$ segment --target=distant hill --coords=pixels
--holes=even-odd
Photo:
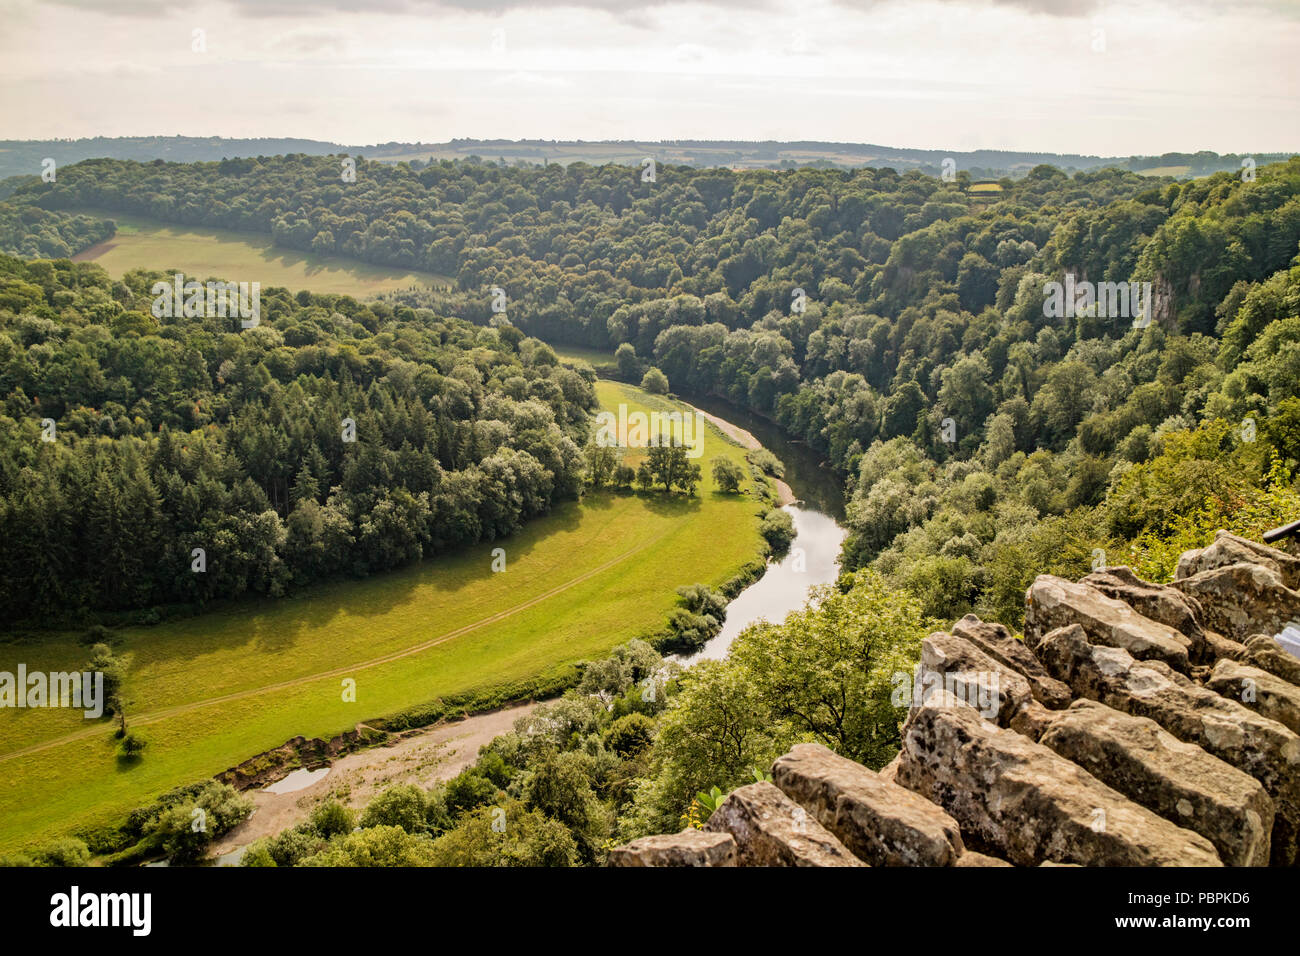
[[[1070,171],[1115,166],[1147,174],[1198,177],[1222,170],[1239,170],[1246,155],[1260,165],[1288,158],[1289,153],[1223,154],[1206,151],[1148,156],[1113,157],[1000,150],[952,151],[902,148],[860,143],[678,140],[656,141],[587,141],[455,139],[445,143],[387,143],[359,146],[296,138],[233,139],[220,137],[147,136],[56,140],[0,140],[0,180],[13,176],[40,175],[42,160],[52,158],[60,165],[96,158],[189,162],[298,153],[321,156],[334,153],[361,154],[380,161],[420,163],[473,156],[510,163],[617,163],[635,165],[650,156],[663,163],[743,168],[840,167],[892,167],[903,173],[912,169],[939,175],[947,158],[978,180],[1021,176],[1040,163]],[[11,191],[0,186],[0,196]]]

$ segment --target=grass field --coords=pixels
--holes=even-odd
[[[556,344],[552,344],[552,348],[562,361],[583,361],[589,363],[599,374],[606,374],[615,370],[617,366],[613,353],[586,347]]]
[[[1155,167],[1138,170],[1139,175],[1151,177],[1158,177],[1169,176],[1182,178],[1189,176],[1191,167],[1187,165],[1180,165],[1176,166],[1171,166]]]
[[[117,235],[74,256],[74,261],[95,261],[116,278],[135,268],[176,270],[200,279],[216,277],[234,281],[259,281],[263,289],[280,285],[294,291],[306,288],[322,293],[348,293],[358,299],[383,292],[415,286],[447,285],[452,280],[429,273],[409,272],[333,257],[326,257],[275,247],[268,235],[202,227],[177,226],[103,210],[76,210],[100,218],[111,218],[117,223]]]
[[[697,497],[601,493],[562,505],[512,537],[369,579],[322,586],[289,598],[241,604],[231,609],[126,632],[119,653],[130,662],[125,690],[130,727],[150,741],[143,760],[129,767],[116,761],[110,722],[86,722],[78,711],[0,709],[0,852],[36,843],[89,824],[108,822],[170,788],[217,773],[298,735],[322,736],[450,694],[500,685],[604,653],[619,643],[662,628],[679,584],[720,584],[761,550],[755,497],[717,494],[707,462],[720,454],[743,462],[744,451],[709,425],[700,462],[705,477]],[[21,660],[30,672],[77,669],[88,656],[70,634],[41,644],[0,646],[0,671],[14,672]],[[602,380],[596,388],[603,407],[651,410],[672,404],[631,387]],[[506,549],[507,571],[490,572],[493,547]],[[342,679],[356,680],[357,702],[342,701]]]

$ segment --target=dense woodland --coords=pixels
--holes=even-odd
[[[653,183],[625,166],[530,167],[447,161],[419,169],[362,162],[355,183],[342,183],[338,158],[292,156],[188,165],[94,160],[61,171],[58,182],[19,189],[12,203],[54,209],[94,206],[181,222],[271,232],[278,244],[455,276],[452,292],[412,294],[407,303],[488,324],[493,285],[507,290],[511,322],[545,340],[619,351],[628,375],[655,366],[681,391],[716,393],[772,419],[825,454],[851,490],[846,568],[872,565],[923,596],[928,613],[952,618],[970,609],[1017,625],[1020,593],[1035,568],[1076,566],[1095,548],[1131,550],[1139,539],[1170,531],[1175,511],[1141,500],[1143,477],[1172,434],[1226,422],[1211,456],[1247,455],[1251,466],[1233,469],[1232,481],[1262,489],[1295,466],[1297,298],[1300,294],[1300,159],[1259,168],[1253,180],[1224,173],[1182,183],[1109,168],[1072,175],[1044,166],[992,193],[975,191],[961,172],[954,182],[892,170],[748,172],[660,166]],[[1045,285],[1069,272],[1081,281],[1150,281],[1156,300],[1149,328],[1090,312],[1064,320],[1044,316]],[[1231,511],[1237,491],[1202,481],[1190,493]]]
[[[366,568],[387,566],[361,529],[373,511],[347,499],[401,484],[347,478],[367,455],[337,445],[337,418],[364,399],[357,428],[399,476],[403,454],[433,456],[444,488],[496,456],[530,457],[551,482],[537,504],[577,487],[582,466],[575,433],[591,403],[587,369],[566,369],[538,342],[485,330],[491,318],[491,286],[507,290],[510,321],[533,337],[608,350],[628,379],[657,367],[675,391],[716,393],[770,418],[823,453],[850,490],[843,577],[814,610],[742,634],[729,658],[674,674],[647,645],[634,644],[588,667],[581,686],[487,748],[477,764],[435,791],[404,788],[379,797],[356,821],[337,806],[249,853],[248,864],[600,862],[611,841],[672,829],[707,816],[711,790],[746,783],[794,740],[816,739],[876,768],[893,756],[899,727],[888,676],[913,664],[921,635],[969,611],[1021,627],[1025,586],[1042,571],[1078,577],[1093,563],[1130,563],[1143,576],[1167,581],[1180,549],[1203,545],[1219,526],[1250,534],[1300,515],[1300,159],[1259,168],[1253,182],[1223,173],[1183,183],[1109,169],[1069,176],[1045,166],[993,193],[892,170],[751,172],[660,167],[655,183],[626,167],[512,167],[474,162],[358,167],[357,183],[340,183],[337,159],[296,157],[185,166],[98,161],[60,171],[57,188],[21,188],[10,204],[57,211],[91,205],[178,222],[258,230],[287,245],[454,276],[451,291],[403,294],[372,304],[275,293],[258,334],[150,326],[139,308],[145,276],[114,284],[92,267],[4,260],[0,372],[7,397],[4,460],[6,587],[60,586],[39,543],[79,515],[99,545],[68,555],[68,582],[93,582],[101,597],[126,587],[101,549],[113,545],[112,501],[155,500],[168,521],[203,472],[244,505],[215,512],[268,517],[291,534],[297,512],[341,508],[350,560]],[[1096,314],[1047,318],[1044,286],[1069,272],[1081,281],[1151,281],[1157,301],[1148,327]],[[427,497],[426,534],[445,533],[447,515],[462,515],[465,541],[503,529],[480,504],[437,510],[438,487],[408,486],[407,498]],[[538,423],[533,444],[494,446],[496,404]],[[70,440],[41,448],[38,420],[54,408]],[[494,842],[492,813],[501,808],[516,825]],[[277,417],[287,402],[308,433],[311,441]],[[429,421],[423,444],[409,435],[411,416]],[[181,465],[161,453],[183,433]],[[313,555],[334,559],[325,530]],[[453,410],[444,400],[466,388],[473,394]],[[184,536],[169,560],[189,560]]]
[[[338,574],[366,574],[470,543],[506,536],[556,500],[577,495],[594,394],[589,380],[559,364],[550,348],[511,328],[488,330],[412,308],[360,304],[347,297],[263,290],[260,326],[241,330],[239,318],[153,318],[149,290],[158,276],[139,272],[113,282],[98,265],[0,258],[0,538],[0,601],[9,620],[66,621],[82,608],[120,610],[270,593]],[[204,549],[204,573],[193,573],[195,547]]]

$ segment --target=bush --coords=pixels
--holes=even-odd
[[[778,555],[785,553],[788,549],[795,536],[795,531],[792,518],[789,513],[779,509],[773,509],[764,516],[760,526],[760,532],[774,553]]]
[[[88,865],[90,858],[90,853],[86,843],[79,839],[69,837],[54,840],[40,847],[31,854],[31,865],[46,867],[75,867]]]
[[[335,800],[328,800],[314,808],[309,818],[309,824],[315,832],[326,839],[351,832],[355,825],[355,813]]]
[[[604,741],[607,747],[617,753],[620,757],[627,758],[639,753],[652,743],[654,734],[654,721],[640,713],[631,713],[614,721],[605,732]]]
[[[118,635],[106,626],[96,624],[92,626],[82,634],[78,641],[80,645],[89,647],[98,644],[110,646],[119,640]]]
[[[360,818],[359,825],[364,829],[376,827],[398,827],[410,833],[421,833],[427,831],[425,791],[412,784],[403,784],[386,789],[374,798],[365,809]]]
[[[764,448],[759,448],[749,452],[747,457],[751,464],[757,467],[763,472],[777,478],[784,478],[784,467],[772,452]]]
[[[662,371],[657,368],[652,367],[644,375],[641,382],[641,387],[652,394],[667,394],[669,390],[669,381]]]
[[[283,832],[272,838],[256,841],[243,856],[240,866],[257,867],[271,866],[282,867],[294,867],[305,859],[324,850],[326,841],[307,826],[301,824]]]
[[[447,783],[444,789],[444,797],[449,815],[455,817],[489,802],[495,798],[498,789],[491,781],[480,775],[473,766],[463,771]]]

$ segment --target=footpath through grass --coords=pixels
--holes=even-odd
[[[448,285],[452,281],[442,276],[361,263],[351,259],[322,256],[274,246],[270,235],[197,226],[172,225],[145,218],[102,210],[87,209],[74,211],[116,221],[118,231],[113,237],[74,256],[74,261],[95,261],[116,278],[133,269],[173,269],[200,280],[215,276],[232,281],[258,281],[263,289],[278,285],[294,290],[309,288],[316,293],[346,293],[359,299],[397,289]]]
[[[602,655],[614,646],[663,627],[679,584],[721,584],[761,551],[756,499],[716,493],[708,463],[721,454],[743,463],[744,451],[709,425],[699,463],[706,475],[696,497],[601,492],[561,506],[517,535],[366,580],[337,582],[278,600],[249,602],[197,617],[126,631],[118,652],[130,663],[125,689],[129,727],[150,742],[142,760],[130,766],[116,760],[112,724],[66,710],[0,710],[0,851],[14,850],[87,825],[111,821],[170,788],[213,775],[297,735],[329,737],[362,722],[465,691],[492,689]],[[35,644],[0,644],[0,671],[77,670],[89,656],[70,634]],[[601,381],[597,390],[603,407],[648,410],[671,404],[630,386]],[[506,549],[506,572],[490,571],[495,547]],[[343,702],[343,679],[356,681],[356,703]]]

